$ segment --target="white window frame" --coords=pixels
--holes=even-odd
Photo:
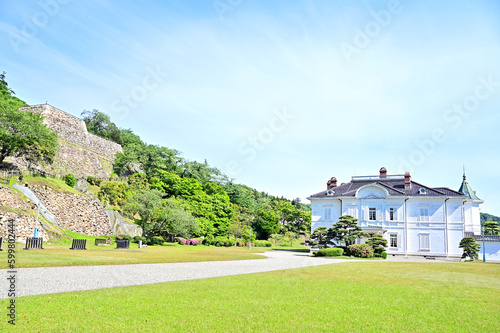
[[[419,247],[420,251],[430,251],[431,247],[430,242],[430,233],[420,233],[419,236]],[[425,244],[426,243],[428,244]]]
[[[426,207],[420,207],[419,210],[420,213],[419,218],[420,226],[429,226],[430,219],[429,214],[429,209]]]
[[[355,206],[351,207],[348,207],[348,215],[353,216],[351,217],[357,218],[357,207]]]
[[[372,207],[369,207],[368,212],[368,220],[371,221],[376,221],[377,219],[377,212],[376,208]],[[372,217],[372,213],[374,213],[373,218]]]
[[[324,220],[329,221],[331,221],[332,211],[333,210],[329,207],[325,207],[324,216]]]
[[[395,219],[394,220],[395,214],[395,209],[394,207],[390,207],[389,210],[389,221],[394,221]]]
[[[390,233],[389,236],[389,248],[397,248],[399,247],[398,240],[398,234],[396,233]],[[393,246],[393,241],[394,241],[396,246]]]

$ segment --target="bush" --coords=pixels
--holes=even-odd
[[[212,234],[211,236],[210,234],[208,235],[203,239],[202,244],[208,246],[213,245],[214,238]]]
[[[314,253],[314,256],[320,257],[321,256],[330,257],[339,256],[343,255],[344,251],[342,248],[324,248]]]
[[[159,236],[154,236],[146,239],[146,241],[148,245],[163,245],[165,241],[163,237]]]
[[[146,243],[146,237],[136,236],[133,238],[133,242],[136,243],[138,243],[139,241],[143,241],[141,242]]]
[[[350,255],[357,257],[365,258],[369,258],[374,256],[374,252],[372,248],[369,245],[365,244],[354,244],[348,246],[349,251]]]
[[[385,251],[381,253],[381,257],[384,259],[388,258],[387,257],[387,253]]]
[[[118,238],[116,239],[128,240],[132,240],[132,237],[128,235],[120,235],[116,237]]]
[[[67,185],[73,188],[75,185],[77,181],[77,178],[72,174],[68,174],[64,176],[63,179]]]
[[[92,176],[88,176],[87,178],[87,182],[91,185],[100,186],[102,182],[102,179],[98,179],[98,178]]]

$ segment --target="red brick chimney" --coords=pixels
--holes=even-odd
[[[327,190],[331,189],[335,187],[337,187],[337,179],[334,177],[332,177],[329,181],[328,179],[327,186]]]
[[[383,168],[380,168],[379,172],[380,174],[379,178],[383,179],[386,178],[387,178],[387,169],[385,167],[381,167]]]
[[[405,172],[405,184],[404,182],[405,186],[405,190],[407,190],[411,189],[411,179],[410,172]]]

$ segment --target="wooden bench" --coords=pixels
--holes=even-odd
[[[120,249],[129,249],[130,241],[128,240],[116,240],[117,247],[115,248]]]
[[[72,244],[71,250],[86,250],[86,239],[73,239]]]
[[[43,249],[43,238],[41,237],[32,237],[30,238],[26,238],[25,250],[32,249]]]
[[[0,178],[0,183],[2,184],[9,185],[10,183],[10,179]]]
[[[106,239],[100,239],[96,238],[95,241],[95,245],[98,246],[100,244],[106,244]]]

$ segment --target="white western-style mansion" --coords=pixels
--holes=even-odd
[[[461,257],[463,250],[458,247],[461,239],[467,235],[481,235],[481,230],[479,205],[484,202],[478,198],[467,182],[464,174],[462,184],[458,191],[443,187],[431,187],[423,185],[412,180],[409,171],[402,175],[387,175],[386,168],[380,168],[378,176],[353,176],[350,182],[337,185],[336,177],[328,180],[326,190],[308,197],[312,205],[312,216],[311,233],[318,227],[331,227],[343,215],[350,215],[358,219],[358,223],[368,234],[381,233],[388,241],[387,254],[392,255],[438,257]],[[363,243],[367,239],[360,239],[358,243]]]

